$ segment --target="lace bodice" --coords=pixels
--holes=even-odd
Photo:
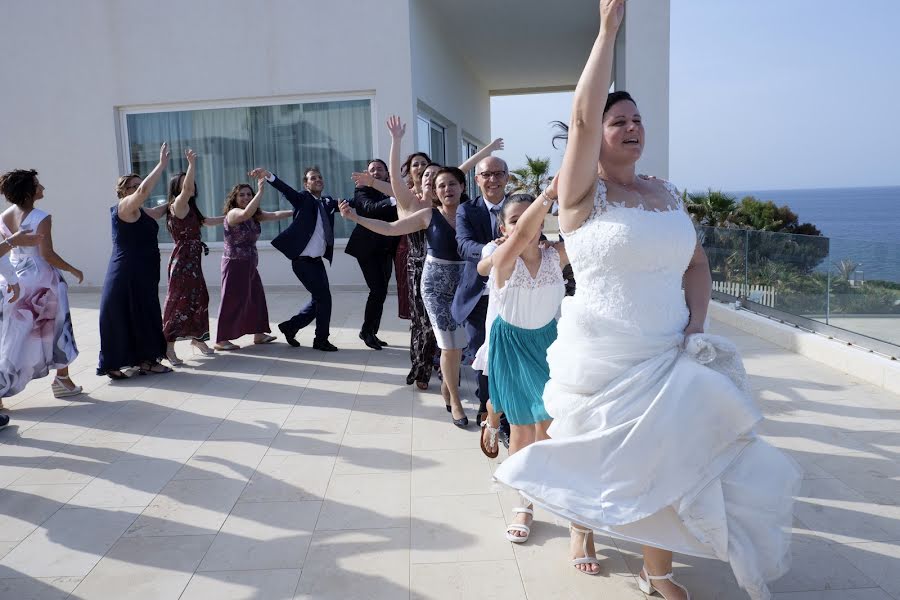
[[[517,258],[512,273],[503,288],[498,288],[492,275],[489,282],[490,300],[497,315],[514,326],[529,329],[536,329],[544,326],[558,316],[560,303],[565,296],[565,283],[559,261],[559,253],[551,247],[542,250],[542,260],[537,273],[533,279],[521,257]]]
[[[598,179],[593,211],[583,225],[575,231],[564,235],[578,290],[574,297],[566,299],[563,304],[563,318],[576,318],[586,335],[601,335],[612,320],[618,328],[657,334],[678,334],[686,326],[689,316],[682,289],[682,277],[688,266],[696,245],[696,234],[691,220],[683,208],[676,189],[671,183],[664,182],[674,201],[668,210],[649,210],[642,207],[628,207],[608,202],[606,184]]]

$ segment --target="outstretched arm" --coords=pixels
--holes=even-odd
[[[167,143],[163,143],[160,149],[160,157],[158,163],[142,182],[136,191],[118,201],[117,212],[120,217],[127,221],[135,220],[139,215],[141,207],[147,199],[161,176],[167,165],[169,160],[170,151]],[[161,213],[165,215],[165,207]],[[159,218],[159,216],[154,216],[154,218]]]
[[[611,80],[615,40],[624,15],[625,0],[601,0],[600,5],[601,20],[599,33],[576,88],[566,150],[559,173],[562,180],[559,187],[560,207],[560,225],[563,230],[572,231],[587,219],[592,209],[591,192],[596,184],[598,163],[601,148],[603,129],[603,113]]]
[[[188,162],[188,167],[182,185],[182,189],[172,204],[171,210],[174,216],[179,219],[185,218],[190,210],[189,201],[195,192],[195,185],[196,153],[189,148],[185,151],[185,155]]]
[[[393,196],[393,190],[392,183],[375,179],[372,175],[367,172],[353,172],[351,178],[357,187],[370,187],[380,192],[385,195],[389,196]]]
[[[340,208],[341,216],[346,219],[382,235],[391,236],[400,236],[426,229],[431,221],[431,209],[424,209],[397,221],[388,222],[376,219],[361,217],[352,209],[347,201],[340,201]]]
[[[259,210],[259,222],[274,221],[284,219],[293,216],[293,211],[289,210],[286,210],[270,212],[263,211]]]
[[[263,168],[256,168],[249,172],[249,176],[255,179],[264,178],[277,190],[281,193],[284,198],[296,209],[300,209],[303,203],[303,195],[295,189],[273,174],[269,171]]]
[[[504,142],[503,138],[497,138],[476,153],[459,166],[459,169],[465,173],[476,167],[479,162],[491,155],[494,151],[504,150]]]

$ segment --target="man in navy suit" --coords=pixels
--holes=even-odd
[[[277,325],[290,345],[296,347],[300,345],[296,338],[297,332],[315,320],[316,326],[313,349],[332,352],[339,349],[329,342],[332,303],[328,278],[323,259],[332,262],[334,241],[334,215],[338,208],[338,202],[329,196],[323,196],[324,180],[318,167],[309,167],[304,174],[305,191],[299,192],[263,168],[254,169],[249,175],[254,178],[264,175],[269,183],[274,186],[293,207],[293,222],[270,243],[291,261],[294,274],[313,297],[295,316]]]
[[[477,265],[481,258],[484,245],[499,238],[499,213],[506,198],[505,189],[509,179],[507,163],[500,158],[491,156],[482,160],[476,167],[476,181],[483,194],[474,200],[460,205],[457,211],[456,232],[459,254],[466,262],[462,278],[455,294],[451,309],[455,321],[464,323],[468,338],[467,357],[472,357],[485,341],[488,297],[486,286],[487,278],[478,274]],[[485,413],[488,396],[487,377],[479,371],[478,397],[480,402],[479,419]]]

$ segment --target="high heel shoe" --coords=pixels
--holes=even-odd
[[[451,418],[454,425],[462,429],[468,428],[469,422],[468,417],[464,415],[462,418],[456,419],[452,417],[452,411],[451,414]]]
[[[211,356],[215,354],[215,351],[207,346],[203,341],[197,340],[192,340],[191,343],[192,348],[195,353],[198,352],[204,356]]]
[[[664,600],[668,600],[665,595],[658,590],[653,586],[652,581],[657,580],[667,580],[675,586],[684,591],[686,595],[686,600],[691,600],[690,592],[683,586],[674,580],[672,571],[663,576],[653,576],[649,574],[644,565],[638,577],[638,586],[641,592],[649,596],[656,594],[660,595]]]
[[[579,565],[600,565],[600,561],[595,556],[591,556],[594,552],[589,552],[589,538],[593,530],[582,528],[574,524],[570,524],[570,531],[574,531],[583,534],[583,557],[572,559],[572,565],[579,571],[587,575],[596,576],[600,574],[600,568],[597,571],[577,569]]]
[[[83,389],[81,386],[75,386],[70,388],[63,383],[65,381],[74,385],[69,377],[61,377],[57,376],[52,383],[51,387],[54,397],[59,398],[69,397],[78,395],[82,393]]]
[[[184,361],[179,358],[176,354],[174,350],[166,351],[166,357],[172,366],[177,366],[182,365]]]

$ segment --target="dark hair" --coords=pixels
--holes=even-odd
[[[636,104],[632,96],[626,90],[612,92],[608,94],[605,106],[603,112],[604,117],[608,111],[616,104],[623,101],[630,101]],[[556,148],[556,141],[567,141],[569,125],[561,121],[554,121],[550,124],[562,132],[553,136],[552,141],[553,148]]]
[[[424,152],[415,152],[407,156],[405,161],[401,167],[401,174],[404,178],[409,174],[412,161],[413,163],[414,158],[418,156],[424,158],[427,164],[426,168],[432,164],[433,164],[431,158]]]
[[[6,198],[11,203],[20,207],[27,208],[28,203],[32,201],[37,192],[36,178],[38,173],[35,169],[15,169],[0,176],[0,191]]]
[[[466,182],[466,176],[458,167],[446,166],[441,168],[434,176],[435,186],[436,189],[436,182],[437,178],[444,174],[451,174],[461,185],[463,190],[460,199],[460,204],[461,204],[469,200],[467,193]],[[436,206],[440,206],[440,201],[436,198],[434,202]]]
[[[308,167],[304,171],[304,175],[303,179],[304,183],[305,183],[310,172],[314,172],[319,174],[319,176],[324,178],[321,169],[317,165],[313,165]]]
[[[238,207],[237,199],[242,189],[246,188],[250,189],[252,195],[254,194],[253,187],[246,183],[239,183],[232,188],[225,200],[223,208],[223,214],[226,215],[233,209]],[[257,209],[253,216],[254,220],[259,221],[260,213],[260,208]]]
[[[167,203],[171,206],[182,190],[184,179],[186,176],[186,172],[181,172],[172,176],[169,181],[168,188],[168,194]],[[197,187],[195,183],[193,194],[189,200],[189,211],[195,213],[202,224],[205,218],[196,203],[197,191]]]
[[[372,158],[366,162],[366,164],[367,168],[370,164],[375,163],[379,163],[383,166],[384,166],[385,170],[388,170],[388,167],[386,163],[382,159],[378,158]]]
[[[513,194],[507,197],[498,215],[499,224],[506,226],[507,224],[507,209],[512,206],[519,204],[531,204],[535,201],[535,197],[533,195],[525,193],[519,193],[517,194]]]
[[[437,167],[438,173],[435,173],[435,178],[439,172],[444,167],[438,163],[434,162],[430,162],[423,171],[424,175],[424,171],[432,167]],[[436,208],[440,206],[440,203],[435,193],[432,201],[432,205]],[[433,189],[433,184],[432,187]]]

